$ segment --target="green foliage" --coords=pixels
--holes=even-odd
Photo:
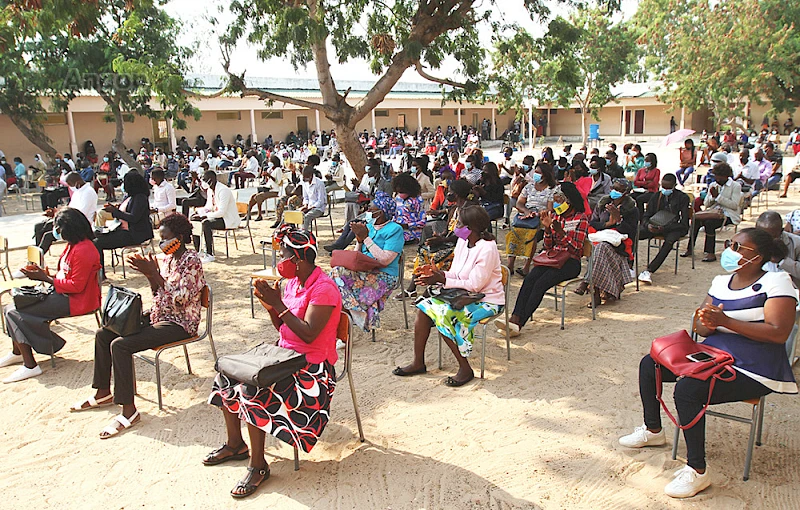
[[[721,0],[711,3],[707,0],[642,0],[636,19],[640,43],[647,55],[645,65],[664,84],[659,96],[664,102],[693,111],[707,107],[713,112],[718,124],[725,120],[743,116],[746,99],[762,105],[767,99],[772,105],[771,113],[794,111],[800,99],[800,33],[795,25],[800,18],[800,3],[777,0]]]

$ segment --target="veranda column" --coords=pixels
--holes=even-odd
[[[496,108],[492,108],[491,123],[492,121],[491,134],[491,139],[493,140],[497,139],[496,118]]]
[[[167,121],[168,125],[168,132],[170,144],[170,151],[175,152],[177,148],[177,144],[176,135],[172,119],[168,117]]]
[[[462,126],[462,120],[460,104],[459,103],[457,110],[457,118],[458,122],[457,131],[460,137],[460,134]]]
[[[422,109],[420,108],[418,108],[418,133],[422,131],[423,127],[422,122]]]
[[[373,108],[370,113],[371,115],[372,134],[376,134],[377,133],[376,124],[376,120],[375,111]]]
[[[529,151],[533,152],[534,144],[533,123],[533,110],[532,105],[528,111],[528,125],[529,147]]]
[[[78,152],[78,147],[74,125],[73,116],[72,110],[68,108],[67,113],[67,121],[69,133],[70,145],[70,149],[73,159]]]
[[[256,132],[255,113],[254,109],[250,109],[250,118],[251,136],[252,144],[255,145],[258,141],[258,137]]]
[[[624,138],[626,136],[625,125],[626,127],[625,118],[626,109],[624,103],[622,106],[621,123],[620,132],[620,136]]]
[[[551,110],[548,106],[547,113],[547,124],[546,129],[545,136],[549,137],[551,133],[551,115],[550,110]]]
[[[685,107],[682,107],[681,109],[680,124],[680,129],[685,129]]]

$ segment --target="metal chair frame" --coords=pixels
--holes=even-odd
[[[216,238],[224,237],[225,243],[225,250],[226,258],[229,258],[229,236],[233,237],[235,247],[237,251],[239,250],[238,245],[238,240],[236,236],[238,231],[246,229],[250,240],[253,253],[256,254],[256,251],[250,225],[250,215],[247,210],[247,204],[241,202],[237,202],[237,207],[244,226],[240,223],[237,227],[223,229],[224,236],[212,236]]]
[[[120,264],[122,266],[123,278],[126,278],[125,259],[126,254],[134,253],[135,251],[140,250],[142,256],[146,256],[148,251],[152,251],[154,239],[152,238],[138,245],[133,245],[111,250],[111,260],[112,270],[115,274],[116,270],[117,260]]]
[[[593,260],[593,245],[587,238],[584,242],[583,251],[583,258],[587,258],[587,269],[586,278],[589,282],[589,290],[592,312],[592,320],[596,320],[596,304],[594,298],[594,286],[592,282]],[[565,310],[566,292],[569,285],[582,282],[585,278],[578,275],[578,277],[558,283],[553,288],[554,308],[558,312],[558,291],[561,290],[561,322],[560,329],[565,330]]]
[[[395,289],[399,288],[401,291],[401,298],[403,310],[405,329],[409,329],[407,305],[407,298],[405,294],[404,278],[405,268],[405,260],[404,251],[399,252],[399,258],[398,263],[399,271],[398,284]],[[375,330],[374,327],[371,331],[371,338],[372,342],[376,342],[376,337]]]
[[[3,280],[7,282],[6,274],[7,270],[9,279],[14,280],[13,275],[9,265],[8,243],[8,239],[3,236],[0,236],[0,248],[2,251],[2,264],[0,267],[0,274],[2,274]]]

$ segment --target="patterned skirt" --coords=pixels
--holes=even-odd
[[[449,246],[440,248],[438,251],[431,251],[429,246],[425,245],[419,245],[418,254],[415,260],[414,266],[414,270],[423,265],[430,264],[443,271],[450,269],[454,256],[454,247]]]
[[[472,352],[473,344],[473,331],[476,325],[485,318],[494,316],[503,310],[503,306],[484,302],[471,303],[458,310],[452,308],[450,304],[437,298],[421,298],[415,305],[432,320],[439,332],[456,343],[462,356],[468,358]]]
[[[534,229],[510,226],[505,239],[506,247],[506,256],[531,257],[536,244],[536,238],[538,233],[538,229]]]
[[[316,443],[329,420],[330,404],[336,383],[335,368],[328,361],[321,363],[308,365],[293,375],[275,383],[271,387],[260,388],[230,379],[221,373],[216,376],[208,403],[223,408],[236,415],[242,420],[305,452],[310,452]]]
[[[339,288],[342,298],[343,308],[356,313],[352,314],[354,322],[366,332],[380,327],[380,312],[385,308],[385,302],[391,291],[395,289],[399,281],[399,277],[380,272],[357,272],[337,266],[332,269],[330,275]]]
[[[621,254],[610,244],[606,242],[601,242],[593,246],[593,259],[592,282],[595,288],[605,292],[619,299],[626,284],[632,282],[634,277],[631,272],[627,257]]]

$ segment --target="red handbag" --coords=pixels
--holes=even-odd
[[[682,430],[691,428],[700,420],[705,413],[710,402],[716,381],[730,382],[736,378],[736,372],[733,368],[734,358],[730,353],[714,347],[695,342],[685,330],[681,330],[672,334],[654,339],[651,346],[650,355],[656,364],[656,396],[662,407],[672,422]],[[659,366],[666,368],[679,378],[688,377],[704,381],[711,379],[707,402],[697,416],[687,425],[681,426],[667,408],[662,398],[662,375]],[[706,361],[693,361],[686,357],[698,353],[705,353],[713,358]]]
[[[570,257],[569,252],[565,250],[561,250],[553,248],[541,252],[533,257],[532,261],[534,266],[550,267],[559,269],[563,267],[563,266]]]
[[[358,272],[370,272],[383,267],[376,259],[357,251],[351,250],[333,250],[330,265],[334,267],[340,266],[346,269]]]

